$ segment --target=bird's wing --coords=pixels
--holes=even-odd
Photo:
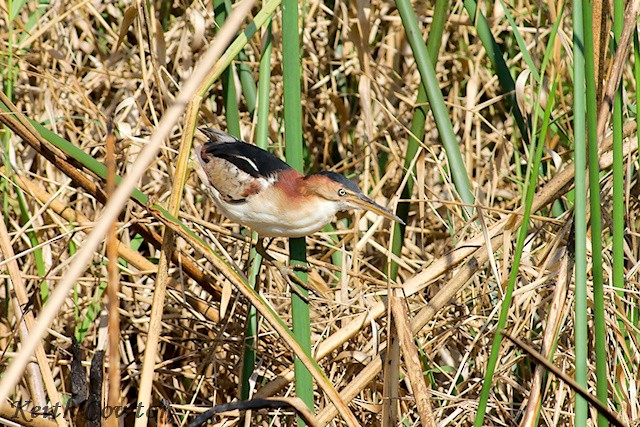
[[[258,193],[273,182],[279,172],[291,169],[291,167],[275,156],[255,146],[245,143],[234,138],[232,142],[226,142],[210,141],[200,148],[198,156],[210,184],[217,190],[224,201],[231,203],[240,203],[245,201],[247,197]]]
[[[244,172],[256,178],[268,178],[282,171],[292,169],[289,165],[274,155],[256,146],[239,141],[230,143],[210,145],[205,145],[206,152],[213,156],[223,159],[231,163]]]

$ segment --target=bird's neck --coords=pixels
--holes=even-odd
[[[280,172],[278,179],[275,184],[276,187],[284,193],[287,197],[294,198],[303,195],[304,190],[304,186],[300,186],[300,180],[304,178],[304,177],[301,173],[294,169],[290,169],[285,171]]]

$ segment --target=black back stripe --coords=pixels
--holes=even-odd
[[[215,155],[215,157],[225,160],[231,163],[238,168],[243,171],[255,178],[259,178],[261,176],[259,172],[253,163],[249,161],[244,157],[229,155],[225,153],[220,153]]]
[[[226,160],[241,170],[255,178],[268,177],[278,172],[291,169],[289,165],[274,155],[256,146],[239,141],[237,142],[215,143],[209,143],[205,144],[204,149],[207,153],[215,157]]]

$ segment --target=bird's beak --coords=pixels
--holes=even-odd
[[[399,223],[405,225],[405,222],[400,218],[387,209],[379,205],[365,195],[356,193],[351,193],[348,198],[350,203],[356,207],[376,213],[386,218],[390,219]]]

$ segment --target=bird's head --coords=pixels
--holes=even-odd
[[[394,221],[405,224],[400,218],[387,209],[379,205],[362,193],[356,184],[342,175],[334,172],[326,171],[315,173],[304,177],[306,192],[335,203],[338,207],[339,212],[351,209],[363,209],[376,213]]]

